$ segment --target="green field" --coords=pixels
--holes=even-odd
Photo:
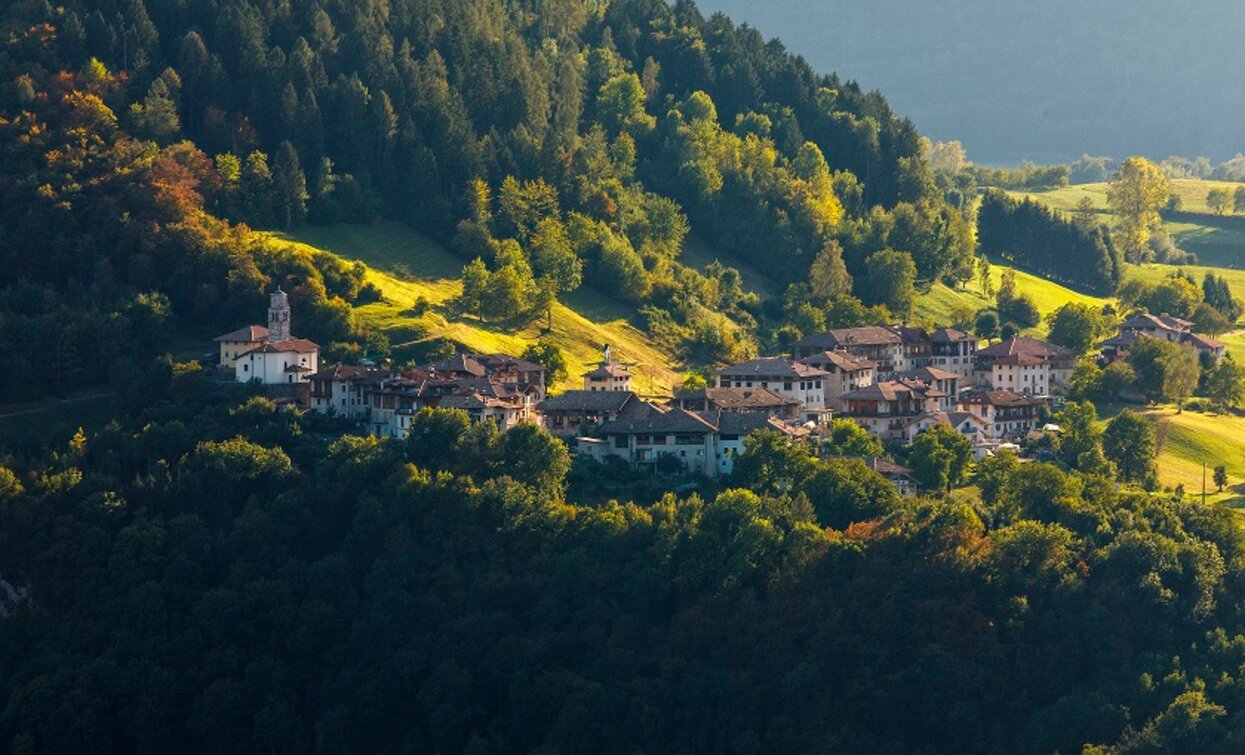
[[[1182,198],[1181,215],[1165,224],[1180,248],[1197,254],[1200,263],[1228,268],[1245,268],[1245,216],[1228,214],[1224,216],[1215,215],[1206,204],[1206,195],[1212,188],[1225,188],[1232,192],[1244,184],[1230,182],[1178,179],[1171,181],[1172,191]],[[1013,192],[1014,196],[1026,196],[1065,212],[1073,212],[1082,198],[1089,197],[1108,225],[1114,222],[1107,204],[1107,183],[1095,183],[1069,186],[1047,191],[1027,193]]]
[[[994,307],[994,299],[984,294],[977,279],[960,288],[953,289],[942,283],[936,283],[917,297],[914,308],[914,321],[935,327],[948,325],[955,310],[965,308],[974,312],[983,308]],[[1112,300],[1074,291],[1059,284],[1019,270],[1015,270],[1018,291],[1031,297],[1043,317],[1069,302],[1085,303],[1098,308]],[[1005,271],[1013,268],[993,263],[991,270],[991,276],[996,290]],[[1047,333],[1047,325],[1043,322],[1037,326],[1025,331],[1026,335],[1041,337]]]
[[[539,338],[544,320],[515,329],[453,314],[446,304],[462,290],[458,277],[464,262],[430,238],[396,222],[373,225],[343,225],[307,228],[289,236],[273,236],[294,244],[329,251],[345,259],[362,261],[369,267],[367,278],[382,291],[384,300],[359,307],[355,312],[364,322],[387,331],[398,346],[403,333],[420,333],[422,338],[445,338],[473,351],[519,354],[527,344]],[[554,308],[550,338],[566,352],[571,377],[559,388],[580,387],[578,376],[598,363],[601,349],[607,342],[622,361],[637,363],[635,389],[642,394],[665,392],[678,380],[678,360],[652,344],[636,325],[634,310],[583,287]],[[410,310],[421,297],[431,304],[431,312],[418,317]]]
[[[1206,482],[1210,500],[1220,500],[1234,507],[1245,507],[1245,452],[1241,451],[1245,432],[1245,416],[1206,414],[1189,411],[1178,413],[1171,407],[1149,409],[1145,412],[1159,423],[1158,431],[1161,447],[1158,459],[1160,482],[1165,486],[1183,485],[1187,494],[1200,494],[1202,490],[1203,461],[1206,465]],[[1215,465],[1223,464],[1228,471],[1229,483],[1223,494],[1216,494],[1211,475]]]
[[[1125,265],[1125,279],[1138,278],[1154,282],[1162,279],[1177,271],[1191,276],[1199,285],[1207,272],[1223,277],[1227,282],[1234,296],[1239,299],[1245,300],[1245,270],[1238,270],[1226,268],[1200,265],[1177,266],[1153,263],[1145,265]]]

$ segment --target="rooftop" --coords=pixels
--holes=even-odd
[[[624,364],[611,362],[602,364],[595,369],[583,375],[583,377],[594,379],[604,379],[616,377],[627,377],[631,375],[630,367]]]
[[[637,417],[623,418],[603,424],[597,434],[608,435],[702,433],[710,433],[718,431],[716,425],[697,414],[675,407],[663,412],[651,406],[647,412]]]
[[[803,363],[779,358],[761,358],[747,361],[721,369],[716,373],[721,376],[738,376],[775,378],[780,379],[822,377],[830,373]]]
[[[852,328],[832,329],[820,334],[805,337],[794,344],[798,347],[809,347],[830,350],[858,345],[893,345],[902,343],[902,339],[900,335],[884,326],[866,326]]]
[[[870,386],[846,392],[840,397],[844,400],[885,401],[895,401],[903,399],[925,399],[946,397],[948,394],[929,387],[909,382],[893,381],[882,381]]]
[[[988,390],[965,395],[959,398],[959,404],[974,404],[991,405],[997,407],[1011,407],[1034,406],[1040,405],[1042,401],[1032,396],[1008,390]]]
[[[1071,352],[1063,347],[1028,337],[1017,336],[986,347],[977,352],[979,356],[994,357],[1003,357],[1018,354],[1025,354],[1042,358],[1063,357],[1069,357],[1073,356]]]
[[[1147,313],[1143,313],[1131,317],[1123,321],[1119,326],[1121,330],[1133,330],[1156,329],[1180,332],[1192,330],[1193,322],[1179,318],[1167,316],[1158,316]]]
[[[268,338],[269,332],[266,327],[258,325],[249,325],[226,334],[216,337],[213,341],[218,342],[241,343],[249,343],[261,341]]]
[[[537,405],[538,410],[544,412],[567,411],[619,411],[631,401],[636,398],[634,393],[627,391],[599,391],[571,390],[558,395],[547,398]]]
[[[675,400],[704,400],[711,404],[724,409],[733,409],[779,407],[798,405],[800,401],[763,388],[721,388],[709,387],[700,390],[685,392],[676,392]]]
[[[976,336],[967,332],[952,328],[941,328],[930,333],[930,340],[936,343],[956,343],[966,341],[972,341],[974,342],[978,340]]]
[[[266,341],[245,353],[311,353],[320,351],[318,345],[308,339],[291,338],[280,341]]]
[[[844,351],[823,351],[798,360],[801,363],[820,368],[831,366],[842,372],[853,372],[876,368],[877,364],[872,361],[856,356]]]
[[[929,384],[941,380],[958,380],[962,377],[956,373],[932,366],[927,366],[897,374],[896,380],[913,379],[919,380]]]

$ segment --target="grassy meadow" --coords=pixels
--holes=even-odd
[[[1200,495],[1202,489],[1203,461],[1206,465],[1206,482],[1209,500],[1222,501],[1236,508],[1245,507],[1245,453],[1242,449],[1245,437],[1245,416],[1202,413],[1187,410],[1179,414],[1171,407],[1149,409],[1143,412],[1157,421],[1160,450],[1158,457],[1159,479],[1164,486],[1183,485],[1187,494]],[[1220,464],[1224,465],[1228,474],[1228,485],[1222,494],[1216,493],[1212,478],[1213,468]]]
[[[1206,204],[1206,194],[1213,188],[1225,188],[1231,193],[1244,184],[1230,182],[1189,179],[1171,180],[1172,193],[1181,196],[1181,212],[1164,223],[1180,248],[1197,254],[1200,264],[1226,268],[1245,268],[1245,215],[1236,215],[1230,212],[1222,216],[1215,214]],[[1088,197],[1107,224],[1115,224],[1107,202],[1108,185],[1104,182],[1069,186],[1042,192],[1013,192],[1013,195],[1028,197],[1061,211],[1072,213],[1083,198]]]
[[[517,329],[452,313],[447,305],[461,291],[460,272],[464,262],[429,237],[396,222],[373,225],[341,225],[305,228],[297,233],[273,238],[330,252],[348,260],[358,260],[368,266],[367,279],[381,290],[384,299],[359,307],[355,313],[367,323],[386,331],[396,347],[415,339],[439,338],[450,340],[469,350],[518,354],[541,335],[545,319]],[[636,363],[636,391],[643,394],[667,391],[678,379],[678,361],[671,355],[653,345],[635,323],[635,311],[584,287],[554,307],[550,338],[566,352],[570,376],[559,388],[580,387],[579,375],[598,364],[601,347],[608,343],[623,361]],[[431,305],[425,314],[417,314],[414,307],[421,298]]]

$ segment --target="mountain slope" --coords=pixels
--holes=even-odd
[[[1213,189],[1226,189],[1230,195],[1245,184],[1222,181],[1187,179],[1175,179],[1170,181],[1172,193],[1181,198],[1181,212],[1169,216],[1165,225],[1180,248],[1195,253],[1201,264],[1229,268],[1245,268],[1245,218],[1230,214],[1221,216],[1214,213],[1206,204],[1207,193]],[[1015,196],[1028,197],[1066,213],[1074,212],[1079,202],[1086,198],[1091,201],[1095,210],[1104,221],[1113,224],[1114,220],[1107,202],[1108,185],[1104,182],[1068,186],[1046,191],[1029,193],[1009,192]]]
[[[348,261],[360,261],[368,266],[367,279],[381,290],[385,300],[366,304],[354,310],[361,322],[387,332],[396,348],[417,339],[446,339],[474,351],[517,354],[543,334],[544,317],[518,328],[484,322],[452,313],[446,304],[463,290],[459,275],[463,261],[430,238],[396,222],[370,226],[348,225],[309,227],[289,236],[274,236],[274,243],[291,242],[307,251],[325,250]],[[578,376],[598,363],[601,347],[608,343],[621,360],[637,363],[636,390],[645,394],[667,391],[678,381],[677,359],[648,340],[634,323],[636,312],[588,289],[580,289],[564,304],[555,305],[549,339],[566,352],[569,377],[558,389],[580,387]],[[428,312],[420,315],[412,310],[421,298],[431,306]]]

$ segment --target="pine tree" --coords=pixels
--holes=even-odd
[[[274,167],[273,177],[275,204],[278,215],[287,231],[301,224],[307,213],[306,203],[309,198],[305,177],[300,165],[297,152],[289,141],[283,141],[278,149]]]

